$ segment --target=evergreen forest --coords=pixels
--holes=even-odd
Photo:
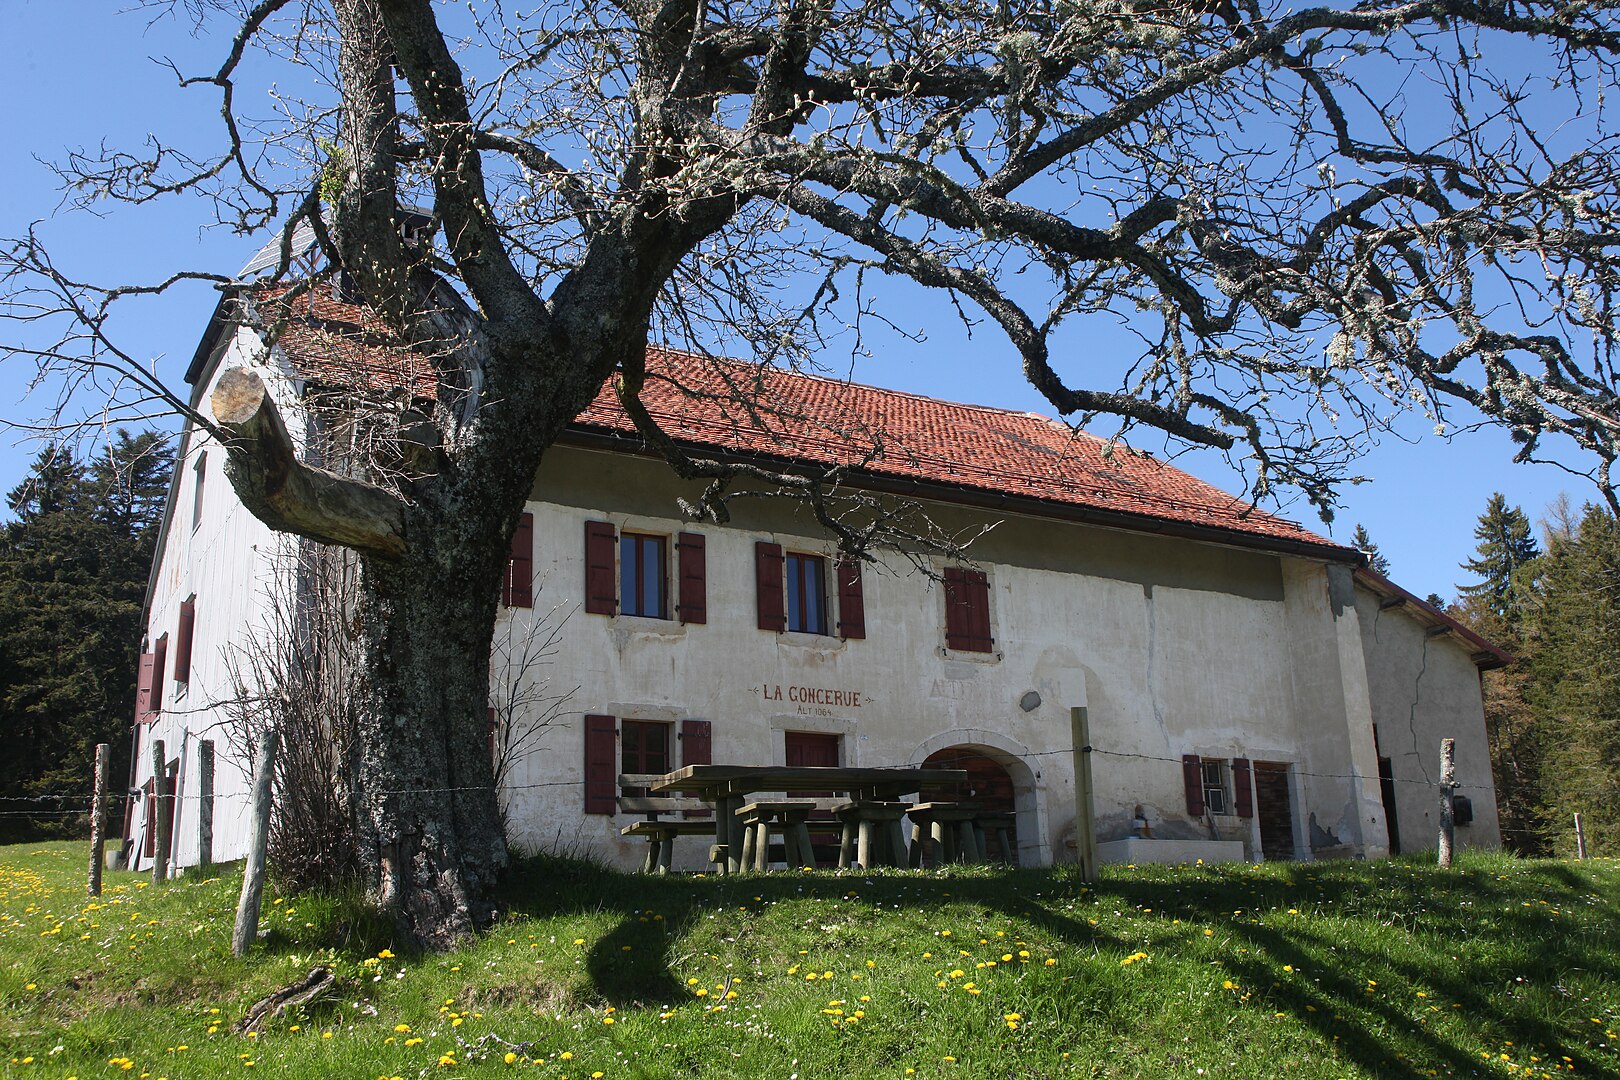
[[[121,793],[128,768],[144,596],[172,470],[172,452],[162,435],[119,430],[97,454],[81,459],[64,446],[39,453],[24,480],[6,496],[12,515],[0,529],[0,728],[8,751],[0,757],[0,844],[87,833],[85,806],[95,745],[104,741],[112,746],[111,792]]]

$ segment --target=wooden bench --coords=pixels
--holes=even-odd
[[[672,864],[674,839],[679,836],[714,836],[715,828],[712,813],[693,799],[650,796],[645,794],[622,794],[616,800],[619,813],[645,815],[644,819],[621,828],[621,835],[642,837],[649,846],[643,864],[643,873],[668,874]],[[618,780],[621,791],[644,792],[655,781],[660,778],[659,774],[621,774]],[[686,815],[697,814],[711,815],[704,819],[687,818]],[[666,820],[664,815],[680,815]]]

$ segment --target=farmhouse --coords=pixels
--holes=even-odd
[[[651,454],[606,390],[545,457],[513,544],[491,671],[492,751],[502,755],[502,796],[513,844],[524,849],[561,849],[629,867],[642,860],[642,842],[621,835],[619,774],[663,773],[687,764],[894,766],[932,764],[969,770],[968,800],[1014,819],[1006,855],[1031,865],[1076,858],[1073,709],[1087,710],[1098,837],[1105,859],[1376,857],[1435,844],[1440,739],[1456,739],[1460,844],[1499,844],[1478,673],[1507,660],[1499,650],[1364,566],[1362,555],[1223,493],[1153,458],[1117,449],[1045,417],[944,401],[786,371],[653,349],[645,402],[669,434],[692,450],[783,470],[846,463],[848,489],[951,537],[975,537],[964,558],[883,552],[852,562],[800,503],[770,497],[737,501],[727,525],[690,522],[680,508],[699,491]],[[149,588],[132,787],[144,793],[125,831],[134,866],[153,859],[159,814],[172,814],[172,864],[197,862],[201,742],[214,744],[212,856],[224,860],[243,854],[248,782],[231,703],[256,692],[245,656],[297,622],[299,539],[272,532],[241,507],[223,473],[223,448],[187,427]],[[287,305],[280,288],[247,289],[221,303],[187,374],[199,412],[224,371],[244,366],[261,375],[298,440],[315,439],[335,399],[403,410],[425,376],[360,309],[322,285]],[[156,739],[177,798],[151,799]],[[704,866],[702,845],[693,843],[676,865]],[[286,323],[272,347],[256,327]]]

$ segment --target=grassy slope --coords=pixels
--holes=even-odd
[[[386,932],[337,899],[267,899],[268,940],[247,962],[228,954],[237,874],[148,888],[134,875],[112,875],[99,903],[83,899],[83,845],[53,844],[0,848],[0,1068],[7,1076],[448,1076],[517,1073],[547,1077],[843,1077],[1620,1075],[1620,866],[1469,857],[1450,874],[1411,862],[1113,869],[1089,891],[1067,869],[939,874],[776,874],[735,879],[624,877],[576,863],[534,861],[509,883],[509,913],[493,931],[453,955],[395,956]],[[319,964],[333,965],[342,984],[332,1001],[250,1040],[230,1027],[255,999]]]

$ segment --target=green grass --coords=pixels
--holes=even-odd
[[[267,937],[245,962],[228,951],[239,874],[186,878],[152,889],[134,875],[111,874],[99,903],[83,897],[84,845],[58,843],[0,848],[0,1068],[14,1077],[376,1076],[705,1077],[1414,1076],[1620,1076],[1620,863],[1548,863],[1469,855],[1450,873],[1411,861],[1250,866],[1109,868],[1100,886],[1084,888],[1070,869],[643,879],[556,859],[528,862],[507,885],[505,915],[493,930],[454,954],[409,956],[353,903],[334,898],[267,896]],[[328,1001],[251,1039],[231,1027],[254,1001],[318,965],[333,966],[341,987]]]

